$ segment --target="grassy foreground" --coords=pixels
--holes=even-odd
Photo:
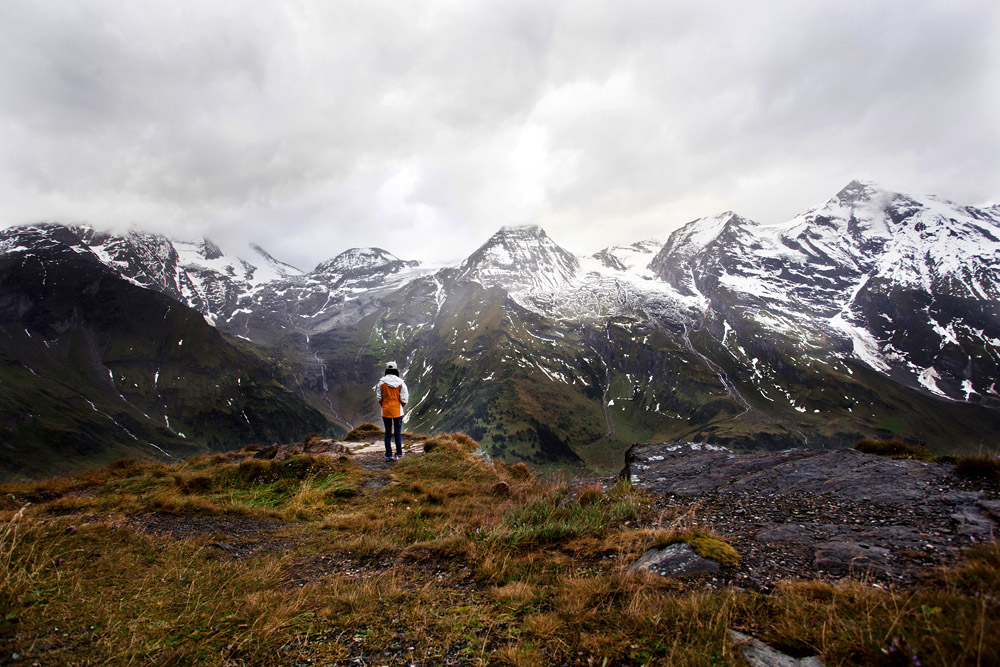
[[[279,462],[249,458],[250,452],[205,457],[170,466],[123,461],[84,475],[0,488],[0,664],[273,664],[740,665],[743,658],[726,637],[727,628],[742,630],[792,655],[821,654],[829,665],[1000,665],[1000,545],[979,545],[958,568],[931,573],[917,589],[885,590],[860,581],[787,583],[768,595],[736,590],[713,590],[697,579],[680,582],[628,570],[647,548],[680,540],[719,547],[720,538],[684,524],[684,517],[653,509],[652,499],[624,482],[608,490],[537,481],[523,465],[492,464],[472,455],[476,444],[461,434],[429,439],[425,455],[406,457],[389,470],[365,469],[349,457],[296,455]]]

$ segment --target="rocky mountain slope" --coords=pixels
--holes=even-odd
[[[536,463],[609,469],[620,464],[626,448],[636,441],[693,440],[750,449],[842,447],[865,435],[898,435],[943,450],[995,449],[1000,437],[1000,286],[1000,209],[961,206],[930,197],[911,197],[855,181],[828,201],[786,223],[766,227],[731,212],[690,222],[663,239],[612,247],[588,257],[573,255],[535,226],[502,228],[458,266],[435,270],[375,248],[351,249],[305,273],[281,264],[259,249],[249,261],[226,256],[208,241],[184,244],[137,232],[120,238],[77,227],[67,232],[124,278],[187,302],[219,329],[254,342],[285,363],[275,376],[325,414],[337,431],[377,417],[370,388],[387,358],[398,360],[411,389],[409,428],[469,431],[495,455]]]
[[[731,327],[748,326],[751,319],[767,319],[768,330],[801,339],[803,351],[832,339],[850,343],[852,355],[874,368],[909,385],[949,398],[995,405],[1000,395],[994,385],[998,377],[1000,236],[1000,209],[964,207],[931,198],[921,199],[881,190],[871,184],[854,181],[829,201],[781,226],[764,227],[731,213],[694,222],[675,232],[649,268],[682,292],[702,296],[713,313]]]

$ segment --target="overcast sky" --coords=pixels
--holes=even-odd
[[[579,253],[665,234],[690,219],[731,209],[761,222],[781,222],[830,197],[855,176],[906,192],[935,193],[967,205],[1000,198],[1000,4],[995,0],[679,1],[671,0],[448,2],[389,0],[187,1],[2,0],[0,12],[0,227],[50,219],[118,230],[136,227],[185,239],[205,235],[225,245],[244,238],[261,244],[276,256],[306,269],[352,246],[376,245],[407,259],[446,261],[465,257],[503,224],[540,223],[558,243]]]

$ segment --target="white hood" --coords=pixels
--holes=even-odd
[[[399,377],[395,375],[386,375],[379,380],[379,384],[386,384],[391,387],[399,387],[403,385],[404,381]]]

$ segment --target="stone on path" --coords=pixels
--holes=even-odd
[[[820,543],[815,550],[814,565],[816,569],[834,573],[853,573],[857,574],[875,571],[883,571],[890,554],[887,549],[871,546],[866,544],[846,541]]]

